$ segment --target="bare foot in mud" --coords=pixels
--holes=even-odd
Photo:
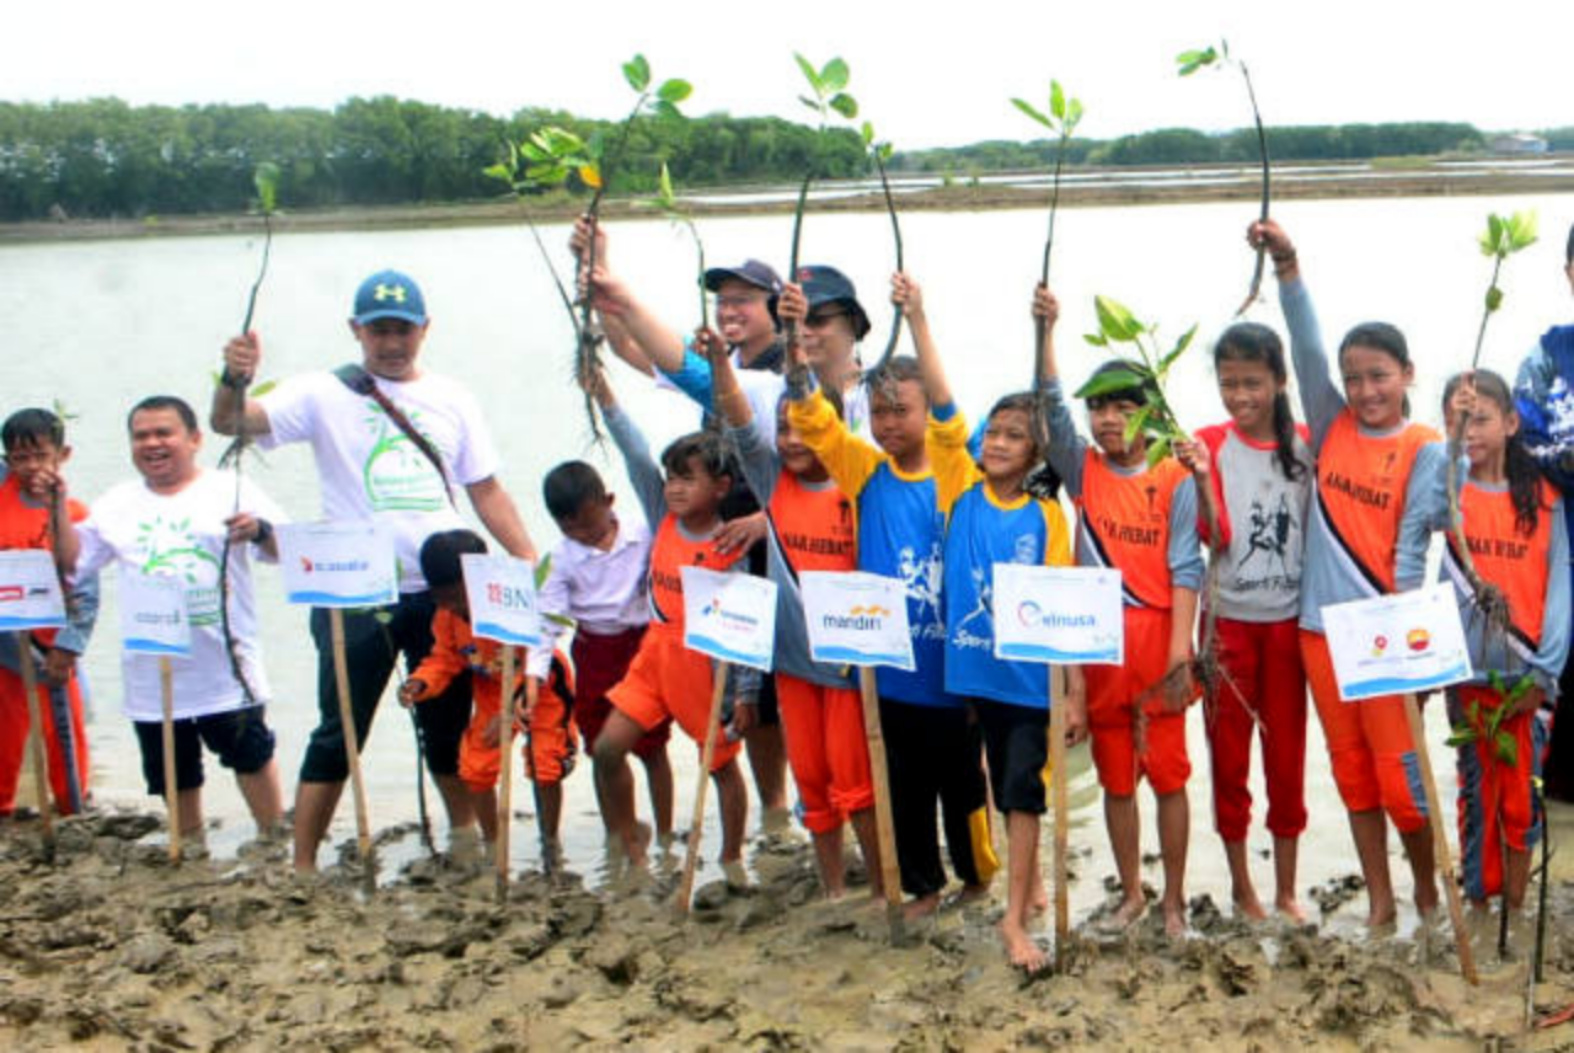
[[[1439,895],[1437,886],[1434,881],[1430,881],[1423,885],[1418,885],[1415,892],[1414,902],[1418,912],[1424,917],[1433,914],[1439,906]]]
[[[937,891],[929,895],[911,900],[904,904],[902,910],[904,918],[910,922],[932,914],[940,907],[940,897]]]
[[[1048,957],[1046,953],[1021,926],[1009,918],[1000,921],[999,928],[1009,962],[1014,966],[1020,968],[1029,975],[1034,975],[1044,970],[1048,965]]]
[[[1186,935],[1187,929],[1186,910],[1184,904],[1163,904],[1163,910],[1164,928],[1166,936],[1172,939],[1180,939]]]
[[[1259,899],[1254,889],[1248,886],[1244,889],[1236,889],[1232,894],[1232,901],[1237,914],[1253,922],[1258,922],[1266,920],[1268,916]]]
[[[1102,928],[1109,932],[1124,932],[1137,922],[1145,915],[1147,907],[1146,899],[1139,892],[1135,897],[1125,899],[1116,910],[1105,918]]]
[[[1304,910],[1297,899],[1292,895],[1276,897],[1275,909],[1282,916],[1298,926],[1306,924],[1308,920]]]
[[[1390,929],[1396,924],[1397,916],[1396,908],[1392,904],[1382,905],[1372,904],[1366,922],[1367,929],[1374,932],[1379,932]]]

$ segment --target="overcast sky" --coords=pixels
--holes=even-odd
[[[1234,73],[1177,80],[1174,55],[1223,35],[1252,69],[1265,119],[1270,125],[1442,119],[1468,121],[1490,131],[1574,125],[1574,4],[1552,0],[1462,4],[1396,0],[1324,0],[1314,3],[1224,0],[1144,3],[975,0],[942,4],[809,0],[789,5],[612,0],[553,3],[256,0],[241,4],[164,0],[44,4],[8,2],[0,61],[0,100],[71,100],[112,94],[133,103],[257,102],[330,108],[348,97],[385,94],[505,114],[527,105],[547,105],[595,116],[620,116],[631,100],[617,66],[636,51],[646,53],[656,77],[681,76],[697,86],[689,111],[808,117],[794,100],[802,84],[790,54],[797,49],[819,63],[839,53],[852,67],[851,90],[883,135],[902,147],[957,145],[983,138],[1034,138],[1034,127],[1008,105],[1010,96],[1046,99],[1051,76],[1086,103],[1085,134],[1100,138],[1164,126],[1237,127],[1250,122],[1244,94]]]

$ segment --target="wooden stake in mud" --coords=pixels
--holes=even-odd
[[[1441,878],[1447,900],[1462,975],[1469,984],[1475,985],[1479,982],[1464,916],[1460,892],[1454,880],[1452,858],[1446,834],[1447,825],[1440,803],[1424,733],[1424,726],[1416,696],[1407,693],[1404,697],[1404,706],[1414,748],[1418,758],[1435,848],[1436,868]]]
[[[881,878],[887,904],[887,913],[892,943],[901,942],[905,936],[905,920],[902,909],[902,892],[897,855],[893,813],[888,772],[888,764],[880,719],[875,668],[866,666],[859,669],[859,686],[874,789],[877,842],[880,855]]]
[[[515,673],[514,646],[504,645],[502,649],[501,702],[499,717],[499,752],[500,770],[496,817],[494,852],[497,871],[496,890],[499,902],[506,902],[510,869],[510,832],[512,809],[512,752],[514,737],[515,710],[513,684]]]
[[[179,804],[179,794],[175,748],[173,671],[171,660],[168,656],[159,656],[159,667],[162,707],[161,736],[166,805],[170,830],[168,851],[170,862],[177,864],[182,860],[182,828]]]
[[[26,697],[30,722],[28,740],[34,772],[34,780],[46,859],[52,863],[55,855],[55,839],[52,814],[53,804],[48,778],[47,758],[42,735],[42,708],[39,703],[37,691],[37,677],[33,659],[31,637],[27,631],[15,633],[15,640],[19,654],[21,674]]]
[[[1054,874],[1055,954],[1055,971],[1063,974],[1068,964],[1069,920],[1069,888],[1068,865],[1069,833],[1069,803],[1065,717],[1066,681],[1067,671],[1052,665],[1049,670],[1049,685],[1051,704],[1049,730],[1049,750],[1052,783],[1051,787],[1054,822],[1053,864]]]
[[[353,716],[345,644],[343,614],[342,608],[329,608],[332,647],[342,730],[350,774],[357,823],[359,857],[368,867],[372,852],[372,843],[366,793],[361,769],[358,739]]]
[[[679,917],[687,917],[698,859],[707,792],[719,729],[722,708],[730,663],[723,661],[715,661],[712,695],[701,759],[693,816],[688,836],[686,855],[676,900],[676,909]]]

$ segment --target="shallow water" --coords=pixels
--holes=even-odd
[[[539,500],[540,476],[560,459],[585,456],[606,471],[627,515],[637,507],[611,451],[591,448],[577,393],[567,383],[573,338],[542,264],[522,227],[291,236],[279,237],[256,321],[266,343],[265,378],[336,365],[357,351],[343,324],[353,288],[366,273],[389,266],[408,270],[423,284],[434,320],[424,362],[469,384],[480,398],[505,461],[502,475],[543,547],[557,538]],[[0,247],[0,316],[8,321],[0,363],[1,412],[60,399],[73,414],[71,489],[89,499],[131,473],[122,423],[132,401],[159,390],[181,394],[205,408],[220,346],[238,323],[261,246],[255,238],[209,237]],[[1428,420],[1445,375],[1468,360],[1489,268],[1473,243],[1486,212],[1540,207],[1546,240],[1508,264],[1506,310],[1492,323],[1484,364],[1510,373],[1538,333],[1569,314],[1560,235],[1574,211],[1559,197],[1312,202],[1287,203],[1280,216],[1296,239],[1330,342],[1352,323],[1379,316],[1403,327],[1419,360],[1416,405]],[[1078,382],[1100,360],[1076,337],[1095,328],[1092,293],[1114,295],[1171,338],[1200,320],[1199,346],[1226,324],[1252,268],[1241,238],[1251,204],[1215,204],[1073,209],[1059,217],[1054,282],[1064,305],[1059,344],[1067,378]],[[1044,214],[1035,210],[976,214],[927,212],[903,217],[908,261],[925,288],[932,322],[963,408],[975,411],[1026,380],[1032,356],[1027,304],[1042,244]],[[275,573],[259,575],[260,606],[287,797],[315,714],[314,659],[303,612],[285,606]],[[112,580],[100,629],[86,661],[93,688],[94,793],[102,800],[142,800],[138,757],[129,725],[120,714]],[[677,326],[693,324],[693,253],[687,239],[662,221],[612,227],[612,261]],[[882,348],[889,314],[878,309],[892,255],[885,216],[810,214],[804,234],[804,261],[833,261],[858,282],[878,326],[867,345]],[[389,698],[364,750],[374,830],[415,820],[414,751],[409,722]],[[1314,718],[1309,736],[1308,793],[1313,818],[1301,846],[1300,889],[1358,870]],[[1113,873],[1086,748],[1072,752],[1074,919],[1103,901],[1102,877]],[[1213,824],[1201,709],[1190,722],[1192,842],[1187,889],[1225,903],[1229,892]],[[701,227],[712,262],[759,256],[783,262],[791,221],[769,217],[707,221]],[[316,483],[308,453],[297,447],[250,460],[250,470],[297,519],[317,515]],[[602,861],[603,838],[584,759],[567,786],[564,839],[569,867],[591,874]],[[689,406],[622,370],[613,379],[655,444],[691,428]],[[232,855],[251,833],[234,783],[210,759],[207,804],[214,853]],[[1206,361],[1199,352],[1179,369],[1172,395],[1191,426],[1223,418]],[[1446,813],[1452,816],[1453,782],[1440,712],[1433,706],[1428,725]],[[1259,782],[1254,783],[1257,823],[1248,841],[1261,893],[1272,894]],[[696,759],[689,746],[674,742],[680,823],[690,814]],[[519,820],[512,835],[515,864],[534,867],[539,858],[532,821]],[[407,834],[379,852],[386,868],[420,854],[418,838]],[[337,842],[355,835],[347,794],[332,830]],[[564,227],[542,232],[565,271]],[[1142,794],[1146,850],[1155,850],[1151,797]],[[1359,897],[1337,917],[1339,928],[1356,926]],[[1394,843],[1396,884],[1408,896],[1407,871]],[[1252,316],[1278,326],[1278,308],[1269,301]],[[528,783],[516,782],[516,809],[531,809]],[[215,461],[221,444],[211,436],[204,463]],[[713,797],[706,852],[716,843]],[[440,804],[428,791],[441,844]]]

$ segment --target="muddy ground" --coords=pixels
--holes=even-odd
[[[576,876],[518,875],[506,907],[498,905],[492,871],[421,858],[368,894],[349,847],[340,864],[310,882],[291,877],[281,846],[247,846],[235,860],[168,863],[157,816],[111,811],[62,822],[54,864],[43,860],[36,824],[12,823],[0,830],[0,1049],[251,1050],[681,1048],[932,1050],[1078,1047],[1177,1050],[1560,1048],[1574,1045],[1574,1024],[1526,1033],[1523,955],[1503,964],[1485,947],[1481,988],[1465,988],[1447,936],[1419,942],[1414,934],[1351,942],[1275,923],[1252,927],[1225,916],[1205,897],[1193,901],[1194,938],[1172,944],[1148,920],[1127,936],[1094,936],[1090,925],[1073,945],[1068,974],[1027,982],[1004,964],[993,933],[996,902],[951,909],[909,931],[907,945],[893,948],[884,912],[862,896],[833,906],[817,902],[809,851],[797,840],[761,839],[751,848],[759,887],[739,895],[702,870],[692,919],[677,921],[669,900],[676,873],[670,864],[637,889],[589,892]],[[1574,884],[1555,888],[1545,981],[1535,998],[1541,1016],[1574,1002]],[[1321,889],[1312,899],[1329,905],[1359,892],[1354,878]]]

